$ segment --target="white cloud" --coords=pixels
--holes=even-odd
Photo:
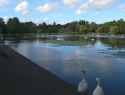
[[[77,14],[78,14],[78,15],[84,12],[80,10],[78,10],[74,13]],[[86,12],[86,10],[83,11]]]
[[[28,1],[23,1],[23,2],[16,6],[14,9],[16,12],[22,12],[23,15],[29,15],[29,6],[27,2]]]
[[[55,13],[49,16],[54,17],[62,17],[63,16],[63,12],[59,12],[61,13]]]
[[[86,12],[84,15],[84,17],[89,17],[93,15],[91,14]]]
[[[27,22],[27,20],[25,19],[20,19],[20,22]]]
[[[43,13],[46,13],[51,11],[58,7],[58,2],[51,2],[53,3],[48,3],[43,6],[40,6],[34,9],[36,10]]]
[[[99,15],[99,12],[95,12],[96,15]]]
[[[108,16],[106,15],[100,17],[105,18]]]
[[[89,9],[93,9],[97,10],[108,9],[112,7],[113,7],[114,4],[116,4],[116,0],[89,0],[89,1],[81,5],[75,13],[78,14],[80,14],[88,10]]]
[[[51,21],[49,21],[49,18],[42,18],[44,19],[39,19],[32,21],[37,24],[42,24],[44,22],[48,24],[51,24]]]
[[[118,7],[118,8],[121,12],[125,12],[125,4],[123,4]]]
[[[6,0],[0,0],[0,6],[2,6],[6,4],[8,4],[10,3]]]
[[[6,24],[7,20],[8,22],[9,17],[8,16],[4,16],[3,18]]]
[[[69,8],[71,8],[75,6],[75,5],[81,1],[82,0],[62,0],[63,4],[69,6]]]
[[[39,19],[32,21],[37,24],[42,24],[44,22],[47,24],[54,24],[52,23],[56,22],[56,24],[60,24],[64,25],[65,24],[73,21],[74,20],[64,21],[52,21],[48,18],[42,18],[44,19]]]
[[[55,21],[57,25],[58,24],[62,24],[62,25],[72,22],[74,20],[71,20],[67,21]]]
[[[49,2],[49,0],[46,0],[44,1]]]

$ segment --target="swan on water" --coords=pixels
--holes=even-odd
[[[84,47],[89,48],[90,48],[91,45],[88,45]]]
[[[79,83],[78,87],[78,91],[76,92],[81,92],[81,93],[85,92],[88,86],[86,81],[85,76],[86,72],[84,71],[80,71],[83,73],[83,77],[81,82]]]
[[[2,39],[3,39],[2,35],[1,38]]]
[[[87,39],[87,37],[84,38]]]
[[[94,38],[92,38],[92,41],[94,41]]]
[[[93,95],[104,95],[103,90],[100,85],[100,79],[99,78],[95,78],[95,79],[98,83],[96,88],[93,92]]]

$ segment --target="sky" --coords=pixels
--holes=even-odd
[[[20,22],[24,22],[31,21],[37,24],[39,24],[45,22],[48,24],[53,24],[55,21],[56,23],[57,24],[65,24],[70,22],[75,21],[83,20],[91,22],[95,22],[98,24],[107,22],[115,20],[124,19],[125,21],[125,0],[0,0],[0,17],[4,19],[5,23],[9,18],[17,17],[20,21]]]

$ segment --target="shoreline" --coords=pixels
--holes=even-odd
[[[50,72],[39,66],[33,62],[22,55],[18,53],[12,49],[8,46],[7,46],[0,42],[0,50],[4,52],[8,57],[8,59],[4,59],[4,58],[0,56],[0,75],[2,76],[0,79],[0,95],[80,95],[82,94],[77,92],[77,88],[67,82],[56,76]],[[88,94],[83,94],[86,95]]]

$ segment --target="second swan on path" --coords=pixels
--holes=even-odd
[[[100,85],[100,79],[99,78],[95,78],[95,79],[98,83],[96,89],[93,91],[93,95],[104,95],[103,91]]]

